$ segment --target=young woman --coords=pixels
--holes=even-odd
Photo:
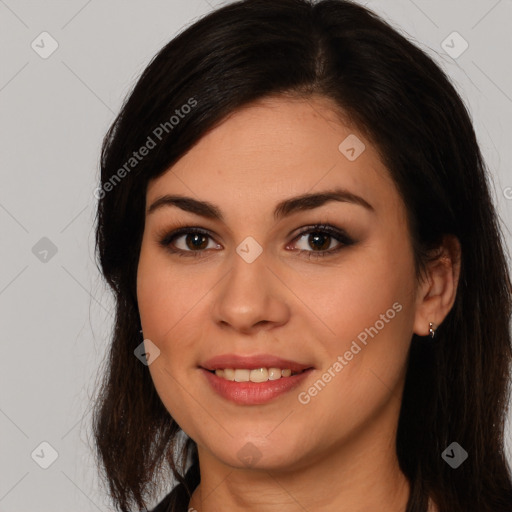
[[[94,430],[98,458],[117,509],[143,508],[175,478],[180,482],[154,511],[248,511],[511,512],[512,481],[503,446],[512,350],[509,328],[512,289],[498,217],[490,197],[487,173],[466,107],[444,73],[430,58],[371,11],[345,0],[247,0],[226,5],[193,24],[164,47],[147,67],[106,136],[102,152],[96,241],[102,273],[114,292],[117,307],[108,368],[95,409]]]

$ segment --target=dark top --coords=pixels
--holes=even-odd
[[[181,504],[181,506],[176,506],[177,495],[179,494],[178,488],[182,485],[179,484],[153,509],[149,512],[187,512],[187,504]],[[174,509],[172,508],[174,503]]]
[[[188,506],[190,499],[190,497],[184,485],[181,483],[174,487],[172,491],[164,497],[162,501],[153,508],[150,512],[188,512]],[[199,483],[200,482],[199,469],[197,464],[193,464],[186,473],[185,480],[192,493]]]

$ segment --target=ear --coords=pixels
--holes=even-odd
[[[420,336],[427,336],[429,332],[429,325],[431,321],[437,328],[444,320],[454,305],[460,275],[461,257],[461,249],[459,240],[453,235],[445,235],[437,256],[434,260],[428,263],[425,276],[417,289],[416,311],[414,325],[414,333]]]

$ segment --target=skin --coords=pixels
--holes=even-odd
[[[396,431],[406,368],[406,357],[413,333],[427,337],[430,322],[440,325],[453,305],[459,274],[460,249],[456,240],[447,238],[441,258],[429,266],[426,278],[417,280],[404,204],[375,148],[359,131],[342,122],[330,100],[316,96],[304,100],[278,96],[259,101],[232,114],[201,139],[184,157],[147,187],[146,207],[165,194],[179,194],[215,204],[222,212],[226,221],[208,219],[170,205],[147,213],[137,277],[138,301],[144,335],[161,350],[149,369],[159,396],[173,418],[198,445],[201,481],[188,506],[200,512],[224,510],[263,512],[309,510],[320,512],[405,511],[410,486],[399,468],[395,450]],[[208,358],[225,353],[251,354],[268,353],[308,364],[316,368],[301,387],[262,405],[236,405],[213,392],[198,366]],[[276,222],[273,216],[275,205],[286,198],[342,187],[364,198],[374,208],[373,212],[353,203],[332,201],[312,210],[299,211]],[[403,307],[307,405],[298,402],[298,394],[309,389],[350,347],[359,334],[374,324],[397,302]],[[163,235],[183,225],[199,227],[211,233],[204,239],[202,257],[179,257],[158,244]],[[345,230],[357,242],[349,247],[329,237],[324,246],[299,232],[320,222]],[[348,160],[337,147],[349,134],[355,134],[367,147],[355,161]],[[250,264],[235,249],[248,235],[254,238],[264,251]],[[251,467],[236,455],[248,442],[253,444],[261,458]],[[193,236],[182,235],[172,243],[189,254],[194,251]],[[342,250],[322,258],[308,259],[306,251],[317,253],[338,247]]]

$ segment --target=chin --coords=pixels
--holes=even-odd
[[[267,439],[258,441],[251,435],[251,440],[247,439],[239,439],[235,442],[230,443],[227,447],[229,451],[215,449],[211,450],[214,455],[218,459],[227,465],[240,469],[271,470],[282,470],[294,466],[298,463],[298,454],[292,446],[284,446],[279,442],[271,442]]]

